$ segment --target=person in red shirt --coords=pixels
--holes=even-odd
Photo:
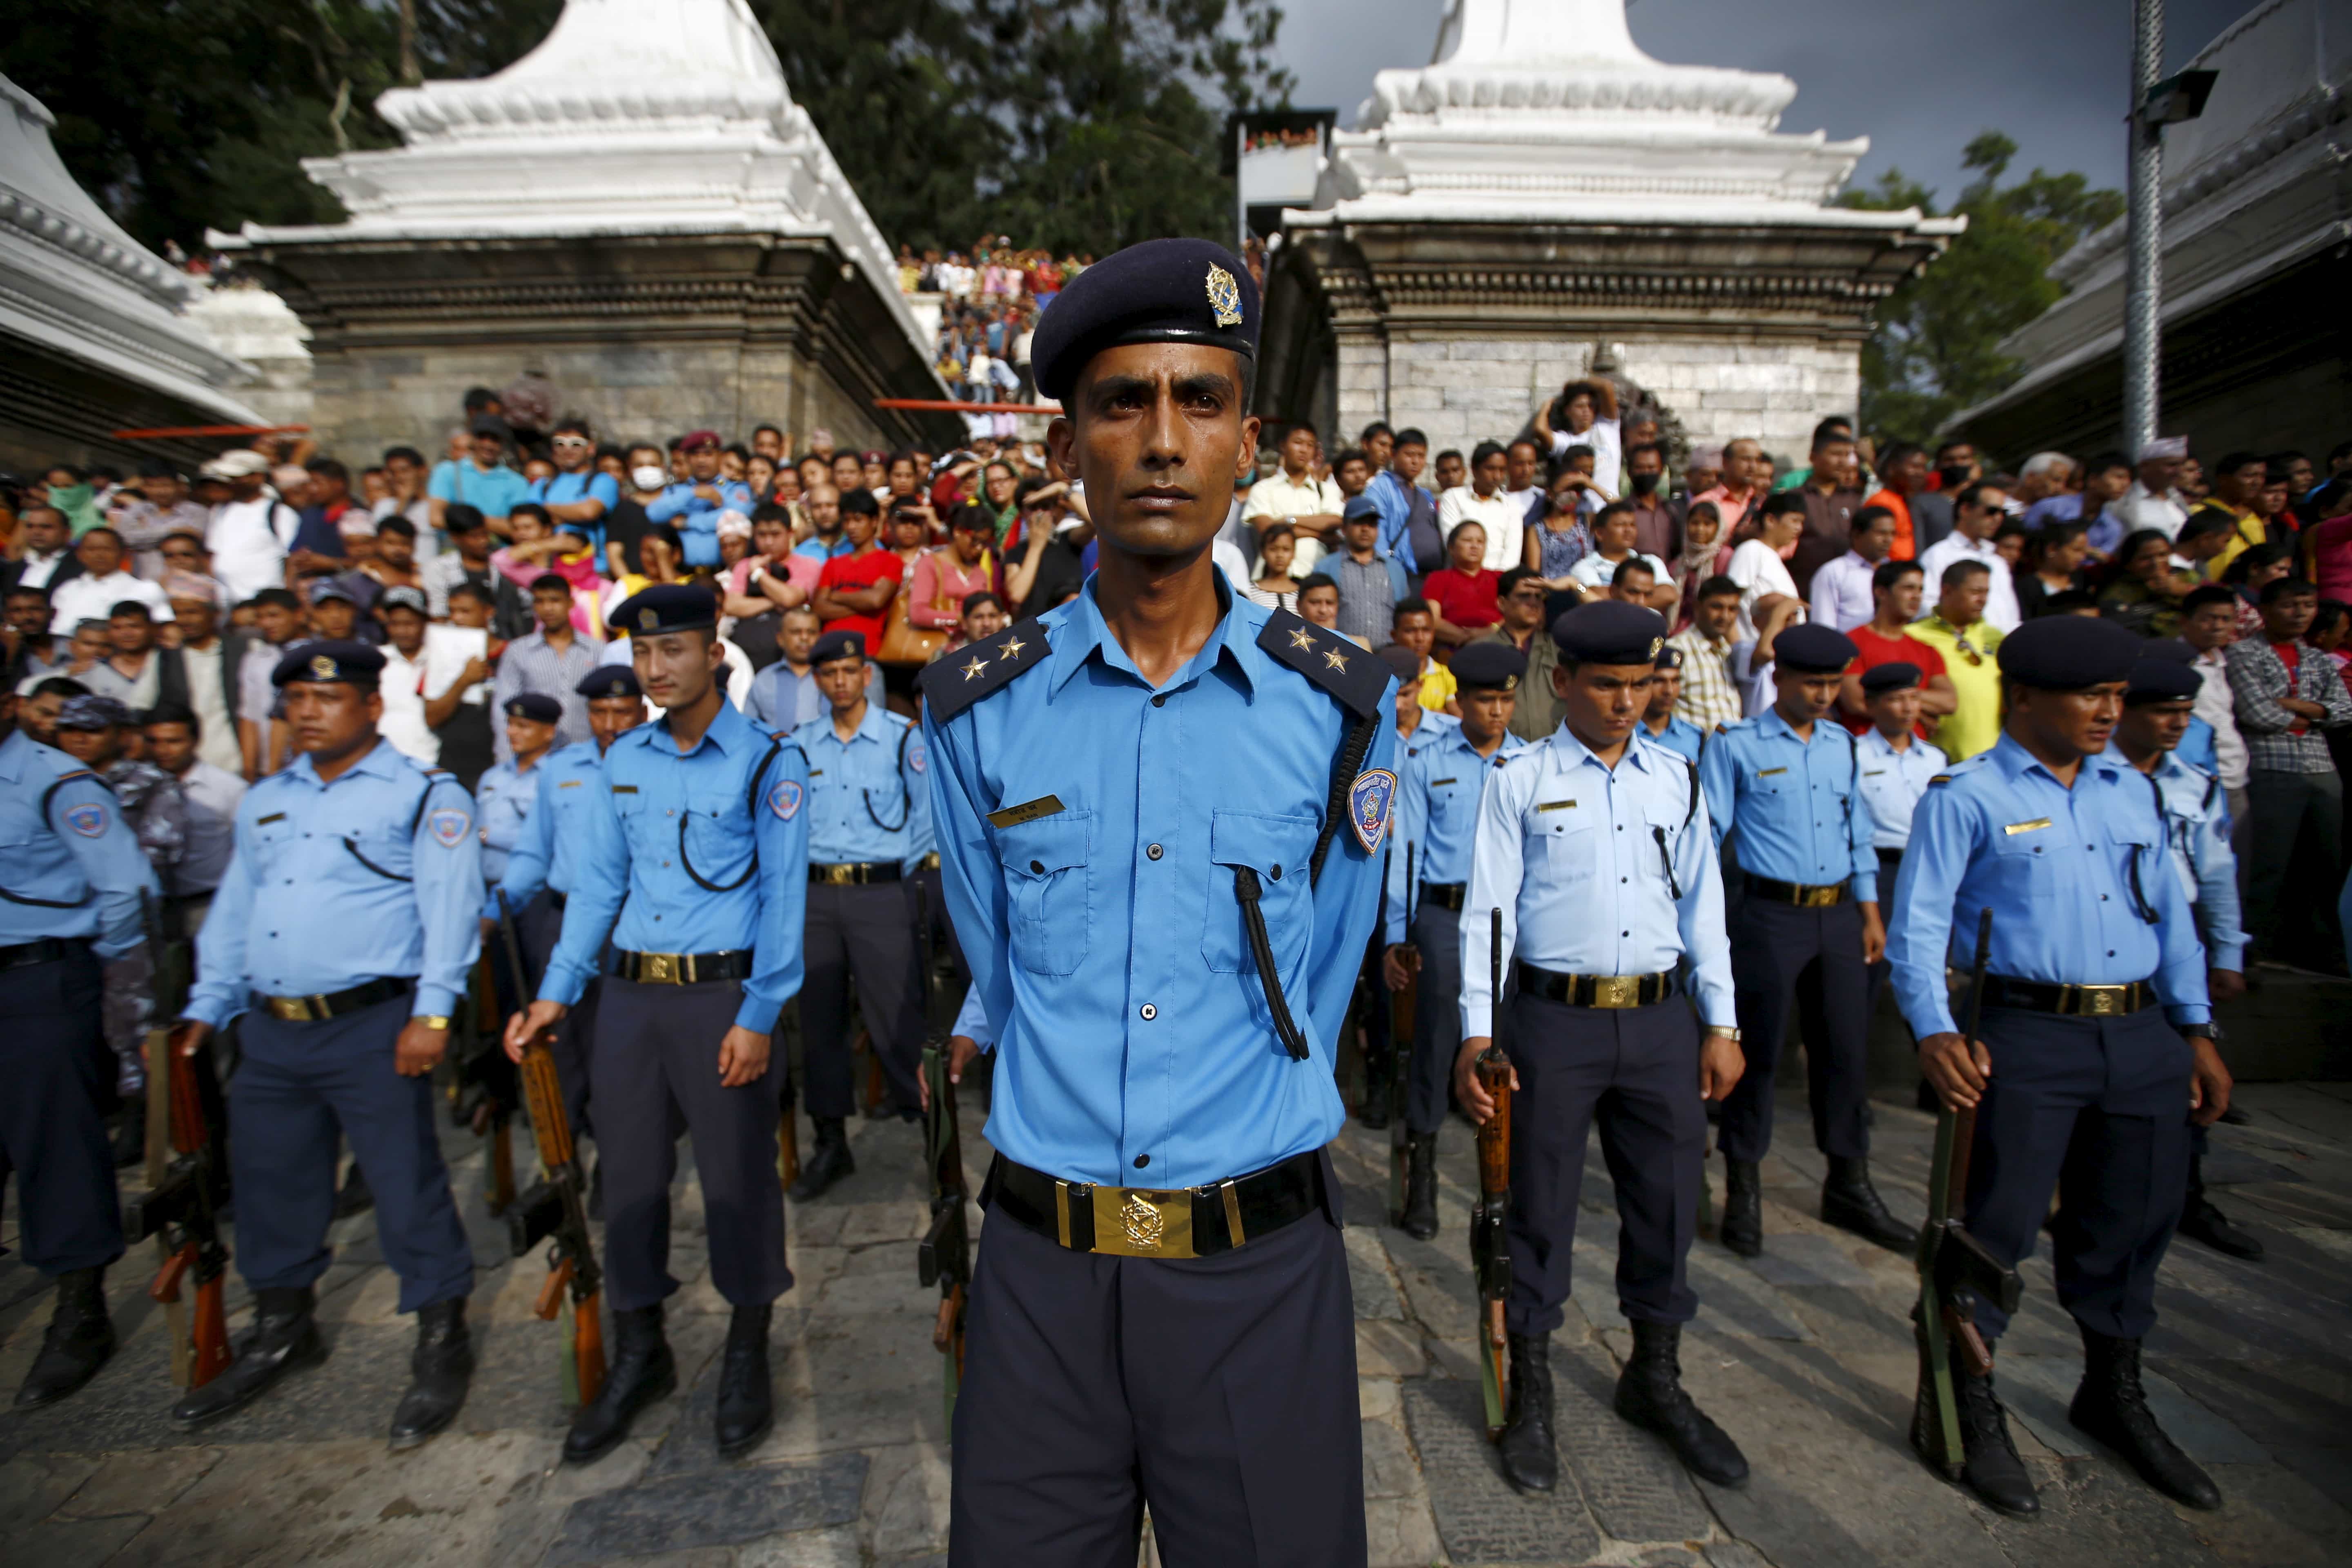
[[[1502,621],[1498,573],[1482,567],[1486,542],[1486,530],[1477,521],[1464,521],[1456,526],[1447,542],[1448,565],[1427,575],[1422,594],[1433,608],[1436,643],[1451,649]]]
[[[1956,710],[1958,697],[1948,675],[1941,652],[1907,634],[1908,626],[1923,612],[1924,570],[1916,560],[1882,562],[1872,576],[1873,620],[1846,633],[1860,652],[1845,673],[1839,699],[1839,719],[1857,737],[1874,727],[1861,679],[1865,670],[1879,665],[1902,661],[1920,669],[1918,737],[1932,740],[1934,721]]]
[[[879,522],[879,507],[870,491],[860,488],[843,492],[839,502],[845,538],[853,549],[824,563],[811,604],[827,631],[855,631],[863,635],[866,647],[879,647],[883,637],[885,615],[901,583],[906,564],[895,552],[879,548],[876,542]]]

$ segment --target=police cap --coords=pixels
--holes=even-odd
[[[1783,630],[1774,642],[1773,656],[1777,667],[1793,672],[1815,674],[1842,672],[1858,655],[1859,649],[1850,637],[1827,626],[1807,622]]]
[[[352,590],[332,576],[314,579],[309,587],[309,600],[313,606],[331,599],[338,599],[356,605],[357,600]]]
[[[2126,680],[2138,658],[2142,639],[2113,621],[2074,616],[2046,616],[2025,623],[2001,641],[1995,658],[2003,678],[2027,688],[2054,690],[2077,690],[2102,684]]]
[[[834,661],[855,658],[863,659],[866,653],[866,637],[862,633],[849,630],[835,630],[824,634],[816,640],[811,654],[811,665],[813,668]]]
[[[1917,688],[1923,679],[1920,667],[1906,661],[1892,661],[1874,667],[1861,674],[1860,683],[1866,697],[1871,697]]]
[[[607,621],[611,629],[634,635],[655,635],[717,627],[719,603],[709,590],[691,584],[657,584],[632,595],[613,611]]]
[[[1527,668],[1527,656],[1506,643],[1480,641],[1466,644],[1456,650],[1449,667],[1462,690],[1515,691]]]
[[[1391,642],[1377,650],[1376,657],[1387,667],[1401,684],[1415,681],[1422,677],[1422,657],[1402,644]]]
[[[1681,649],[1667,646],[1661,647],[1654,662],[1655,669],[1678,671],[1683,668],[1684,655]]]
[[[134,717],[128,706],[116,698],[93,693],[68,698],[60,709],[54,727],[60,731],[101,731],[131,724]]]
[[[2201,690],[2202,679],[2192,666],[2159,657],[2142,657],[2132,666],[2128,675],[2125,701],[2127,708],[2167,702],[2193,700]]]
[[[281,658],[271,676],[273,685],[281,688],[293,683],[344,683],[368,689],[375,689],[385,662],[383,653],[359,641],[320,641],[309,644]]]
[[[1224,348],[1254,361],[1259,331],[1259,294],[1246,267],[1221,245],[1196,238],[1160,238],[1135,244],[1089,267],[1061,290],[1037,324],[1033,340],[1033,359],[1038,389],[1047,397],[1066,401],[1088,361],[1107,348],[1134,343],[1177,342]]]
[[[541,692],[522,692],[509,698],[503,706],[507,716],[549,724],[559,723],[562,718],[562,706],[554,697]]]
[[[575,693],[590,700],[618,698],[643,699],[642,688],[633,668],[626,665],[600,665],[574,686]]]
[[[1570,610],[1551,622],[1550,632],[1564,661],[1619,666],[1654,666],[1669,629],[1662,616],[1645,606],[1617,600],[1598,600]]]

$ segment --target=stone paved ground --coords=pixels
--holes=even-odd
[[[1613,1240],[1607,1175],[1592,1154],[1575,1300],[1558,1344],[1565,1487],[1541,1502],[1509,1494],[1479,1436],[1464,1224],[1473,1181],[1466,1131],[1445,1132],[1444,1234],[1424,1246],[1381,1225],[1387,1138],[1351,1127],[1337,1152],[1349,1191],[1370,1539],[1375,1563],[1686,1564],[1708,1568],[2346,1563],[2352,1552],[2352,1086],[2278,1084],[2244,1087],[2251,1126],[2218,1129],[2209,1173],[2227,1210],[2254,1225],[2272,1250],[2265,1265],[2241,1265],[2184,1242],[2168,1258],[2151,1358],[2156,1401],[2174,1435],[2214,1472],[2230,1502],[2218,1516],[2172,1508],[2070,1429],[2063,1412],[2080,1363],[2072,1326],[2053,1306],[2046,1260],[2028,1266],[2029,1304],[2004,1349],[2003,1377],[2047,1505],[2038,1522],[2000,1521],[1929,1476],[1904,1447],[1912,1374],[1908,1266],[1809,1217],[1821,1167],[1791,1100],[1767,1177],[1768,1253],[1746,1264],[1703,1240],[1692,1261],[1702,1312],[1685,1347],[1688,1384],[1751,1457],[1755,1478],[1738,1492],[1694,1483],[1654,1441],[1608,1413],[1608,1391],[1629,1342],[1609,1284]],[[856,1127],[859,1174],[791,1220],[795,1289],[779,1307],[777,1431],[747,1460],[720,1464],[709,1436],[711,1386],[724,1308],[710,1288],[691,1174],[680,1183],[672,1331],[685,1384],[620,1450],[584,1470],[562,1467],[553,1330],[530,1315],[541,1266],[503,1258],[502,1229],[480,1209],[480,1150],[469,1134],[448,1134],[482,1268],[476,1301],[483,1367],[458,1427],[416,1452],[390,1454],[380,1438],[411,1342],[365,1216],[341,1224],[322,1306],[332,1359],[194,1442],[168,1426],[163,1342],[141,1268],[119,1268],[110,1284],[125,1349],[84,1393],[48,1412],[0,1414],[0,1558],[16,1568],[116,1564],[663,1564],[667,1568],[901,1564],[941,1560],[949,1479],[928,1294],[915,1283],[912,1244],[923,1215],[915,1130],[894,1123]],[[1876,1110],[1883,1189],[1906,1220],[1919,1217],[1929,1119],[1885,1101]],[[34,1352],[48,1309],[33,1276],[0,1259],[0,1388],[14,1389]]]

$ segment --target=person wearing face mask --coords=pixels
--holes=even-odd
[[[1635,522],[1634,550],[1669,563],[1682,554],[1682,512],[1666,495],[1664,484],[1665,465],[1664,448],[1654,441],[1634,445],[1624,456],[1625,503]]]
[[[667,483],[663,451],[656,446],[634,445],[625,457],[628,470],[618,497],[604,515],[603,552],[607,575],[614,581],[643,569],[638,554],[639,544],[651,526],[645,507],[658,498]]]

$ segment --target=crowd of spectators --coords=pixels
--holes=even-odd
[[[1066,254],[1057,260],[1048,248],[1016,248],[1009,237],[984,237],[968,251],[925,250],[919,257],[902,245],[896,263],[902,293],[939,296],[940,307],[934,361],[938,374],[967,402],[1031,404],[1036,395],[1029,343],[1039,316],[1065,285],[1093,262],[1092,255]],[[1005,412],[994,417],[975,414],[973,433],[1003,437],[1013,434],[1014,416]]]

